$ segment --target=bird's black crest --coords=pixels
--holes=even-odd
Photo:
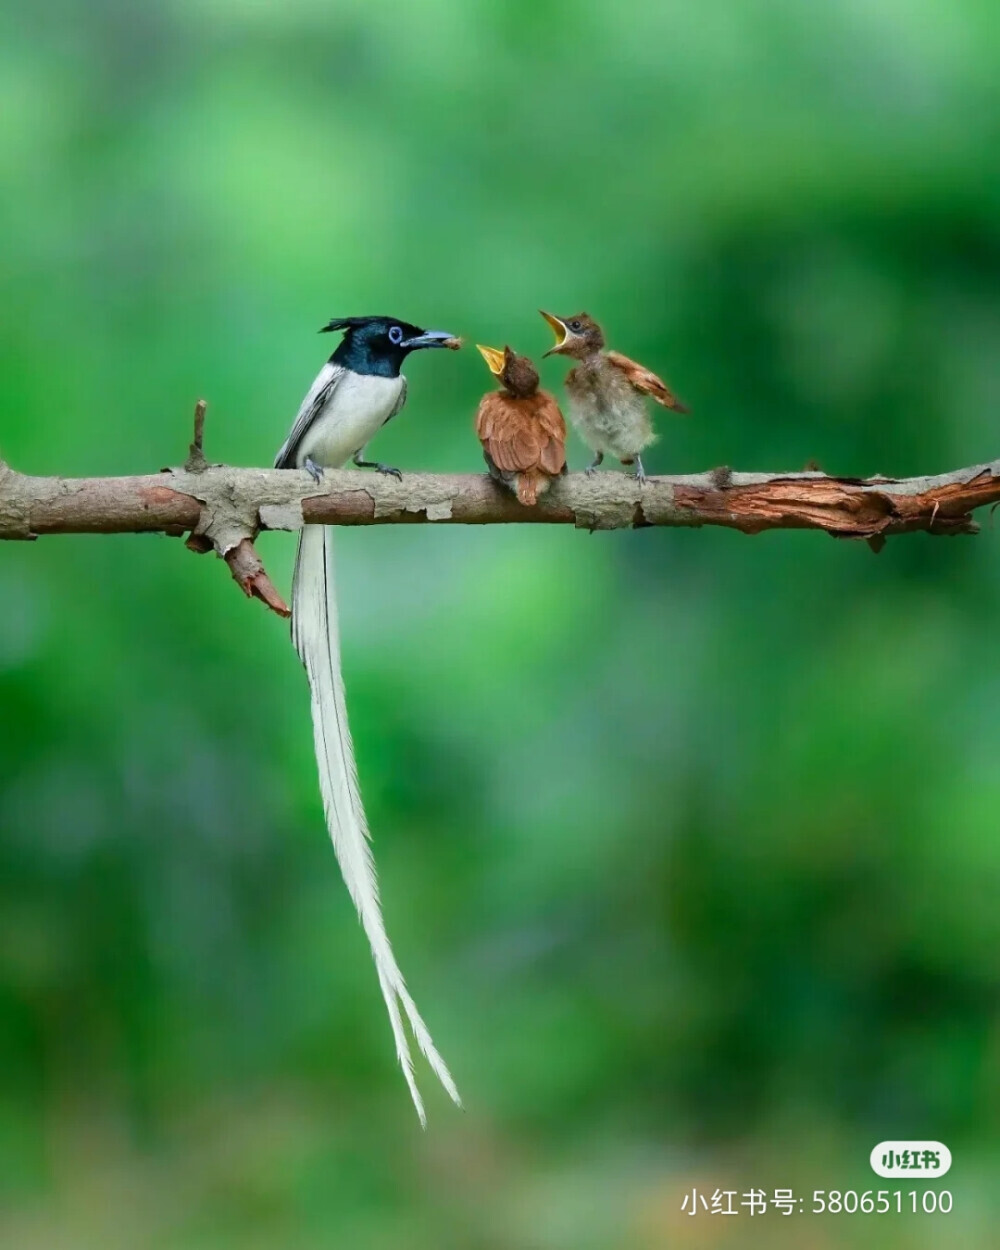
[[[320,328],[320,333],[343,331],[360,328],[373,323],[388,323],[394,319],[388,317],[387,316],[358,316],[338,318],[333,318],[324,326]]]

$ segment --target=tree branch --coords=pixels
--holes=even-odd
[[[305,471],[244,469],[227,466],[168,470],[148,476],[76,479],[22,476],[0,461],[0,539],[28,539],[47,534],[141,532],[190,533],[189,545],[200,550],[214,549],[228,561],[242,587],[279,611],[286,610],[251,547],[258,530],[299,528],[304,523],[351,525],[414,523],[556,523],[594,530],[632,527],[720,525],[753,534],[769,529],[820,529],[836,537],[868,540],[876,549],[890,536],[921,530],[936,535],[976,534],[973,510],[1000,502],[1000,460],[933,477],[860,479],[831,477],[818,472],[782,474],[735,473],[725,468],[702,474],[651,478],[643,485],[621,473],[574,474],[558,480],[536,508],[525,507],[485,475],[406,474],[402,482],[376,474],[330,469],[318,486]]]
[[[590,529],[718,525],[753,533],[775,528],[820,529],[839,537],[869,538],[923,530],[936,534],[976,533],[971,511],[1000,501],[1000,460],[932,477],[863,479],[830,477],[821,473],[755,474],[718,469],[704,474],[650,478],[643,486],[621,473],[573,474],[557,481],[536,508],[524,507],[484,475],[406,474],[402,482],[376,474],[329,469],[319,486],[304,471],[243,469],[218,465],[193,473],[178,468],[153,475],[110,478],[35,477],[19,474],[0,462],[0,540],[69,533],[163,532],[177,535],[227,523],[250,530],[299,528],[303,522],[348,525],[408,523],[559,523]]]

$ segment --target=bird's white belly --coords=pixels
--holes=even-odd
[[[328,402],[303,437],[296,454],[296,463],[301,466],[308,457],[322,467],[341,467],[366,445],[395,409],[405,384],[405,378],[357,374],[349,372],[337,384]]]
[[[594,451],[611,454],[619,459],[633,457],[655,439],[645,403],[642,397],[630,388],[628,392],[623,391],[607,396],[599,396],[592,392],[570,397],[570,416],[586,442]]]

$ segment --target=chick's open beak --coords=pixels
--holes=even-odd
[[[493,375],[499,377],[503,371],[505,360],[505,351],[477,344],[477,349],[481,354],[486,362],[488,367]]]
[[[543,358],[550,355],[560,353],[569,338],[569,332],[564,322],[560,318],[539,309],[541,315],[552,329],[556,336],[556,344],[543,354]]]

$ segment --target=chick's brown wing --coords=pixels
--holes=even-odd
[[[535,398],[536,403],[535,418],[541,438],[539,464],[543,471],[551,476],[556,476],[564,472],[566,464],[565,453],[566,428],[564,419],[556,401],[550,393],[540,390]]]
[[[499,392],[491,392],[481,400],[476,419],[476,431],[485,452],[498,469],[509,472],[522,472],[537,467],[543,446],[540,432],[529,410],[519,401]]]
[[[621,371],[626,377],[632,386],[664,407],[680,413],[686,413],[690,410],[677,398],[663,380],[651,371],[619,352],[610,351],[606,353],[606,360]]]

